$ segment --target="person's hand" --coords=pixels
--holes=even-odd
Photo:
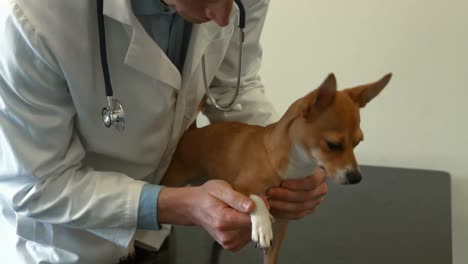
[[[196,223],[206,229],[216,241],[222,245],[226,249],[234,252],[239,250],[251,241],[251,222],[249,214],[255,207],[254,202],[248,197],[233,190],[227,182],[219,180],[213,180],[205,183],[204,185],[200,186],[201,190],[198,196],[195,200],[198,201],[198,205],[194,210],[195,219]]]
[[[199,225],[209,232],[212,237],[224,248],[234,252],[239,250],[251,241],[251,222],[249,213],[253,211],[255,207],[255,203],[248,197],[235,191],[227,182],[219,180],[212,180],[199,187],[171,188],[163,188],[160,194],[158,204],[159,223],[166,223],[192,225]],[[174,190],[178,194],[173,193]]]
[[[272,215],[279,219],[295,220],[300,219],[314,212],[320,204],[321,204],[328,189],[326,181],[326,174],[322,169],[318,169],[313,175],[300,179],[285,180],[281,182],[280,187],[274,187],[268,190],[267,195],[271,210]]]

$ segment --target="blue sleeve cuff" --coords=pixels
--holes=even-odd
[[[149,184],[145,184],[142,189],[139,202],[138,218],[137,227],[138,229],[153,230],[159,230],[161,227],[158,222],[157,213],[157,206],[158,198],[160,191],[164,186]]]

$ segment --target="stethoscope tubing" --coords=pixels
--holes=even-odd
[[[113,91],[110,76],[108,64],[107,51],[106,38],[104,21],[103,6],[103,0],[97,0],[98,25],[99,33],[100,52],[101,62],[105,85],[105,91],[106,97],[113,97]]]

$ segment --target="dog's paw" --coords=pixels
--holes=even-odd
[[[255,202],[256,206],[255,210],[250,214],[252,225],[252,241],[254,242],[262,248],[270,248],[273,238],[272,223],[274,219],[268,210],[262,198],[256,195],[251,194],[250,198]]]

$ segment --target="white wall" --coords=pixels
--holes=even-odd
[[[344,88],[376,80],[388,72],[393,72],[393,80],[383,93],[362,111],[363,126],[366,141],[357,148],[357,156],[361,163],[368,164],[442,170],[452,173],[453,209],[453,251],[455,264],[468,264],[468,212],[466,208],[468,203],[468,92],[468,0],[395,0],[391,1],[361,0],[296,0],[290,1],[272,0],[263,36],[264,56],[262,75],[269,96],[282,114],[290,103],[317,86],[329,72],[335,72],[340,87]]]

